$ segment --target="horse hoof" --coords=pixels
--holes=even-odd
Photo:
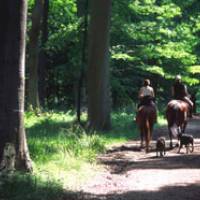
[[[148,153],[149,153],[149,149],[146,149],[145,152]]]
[[[179,147],[179,146],[178,142],[175,146],[175,147]]]
[[[144,147],[140,147],[140,148],[141,153],[144,149]]]

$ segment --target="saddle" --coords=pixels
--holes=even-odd
[[[140,106],[144,105],[149,106],[155,106],[155,98],[151,96],[144,96],[141,100]]]

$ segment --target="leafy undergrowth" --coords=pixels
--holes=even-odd
[[[6,175],[1,175],[0,178],[0,199],[5,200],[53,200],[58,199],[56,200],[62,199],[62,198],[64,194],[61,183],[52,179],[47,180],[43,180],[41,177],[28,174],[20,173],[15,172],[17,173]]]
[[[32,175],[16,174],[8,178],[4,178],[4,180],[0,185],[5,199],[11,199],[8,197],[13,196],[13,199],[54,199],[58,199],[62,194],[64,188],[70,191],[75,191],[79,190],[86,180],[94,176],[97,170],[101,170],[101,166],[96,163],[96,158],[98,154],[105,152],[106,148],[112,145],[126,142],[126,141],[138,138],[138,129],[133,121],[134,114],[123,111],[112,113],[112,122],[113,126],[110,132],[100,132],[88,133],[80,126],[75,121],[75,116],[73,112],[47,112],[43,113],[38,116],[31,112],[26,113],[25,120],[26,131],[28,139],[29,148],[32,160],[33,160],[34,172]],[[163,118],[159,116],[159,123],[165,123]],[[82,120],[86,122],[86,115],[82,114]]]

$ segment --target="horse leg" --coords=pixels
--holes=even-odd
[[[178,134],[181,134],[182,133],[182,129],[181,126],[178,126],[178,130],[177,128],[178,132]]]
[[[151,124],[149,132],[149,134],[147,134],[147,138],[148,148],[147,153],[149,150],[150,141],[152,140],[153,127],[153,124]]]
[[[144,148],[143,139],[144,141],[144,131],[142,127],[141,127],[140,131],[141,129],[140,133],[141,139],[141,148]]]
[[[146,153],[150,152],[149,151],[150,138],[151,136],[150,129],[147,128],[146,132],[145,133],[145,137],[146,149]]]
[[[180,144],[177,154],[178,152],[179,154],[182,147],[182,144]]]
[[[192,147],[190,151],[192,153],[194,150],[194,145],[192,141],[191,146]]]
[[[149,151],[149,147],[151,135],[151,123],[149,119],[146,119],[146,121],[144,127],[145,142],[146,144],[146,153],[150,152]]]
[[[182,133],[184,133],[187,125],[187,121],[184,121],[183,125],[182,126]]]
[[[146,139],[145,137],[146,143],[146,153],[150,152],[149,151],[149,149],[150,139],[148,134],[146,134]]]
[[[169,137],[170,141],[170,148],[172,149],[173,148],[172,139],[172,134],[170,126],[168,126]]]
[[[152,138],[153,126],[153,124],[151,124],[150,129],[150,137],[149,139],[151,142]]]

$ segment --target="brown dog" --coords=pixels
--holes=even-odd
[[[157,139],[156,146],[156,155],[158,158],[158,154],[159,152],[161,157],[162,157],[166,154],[165,145],[165,138],[164,137],[160,137]]]

